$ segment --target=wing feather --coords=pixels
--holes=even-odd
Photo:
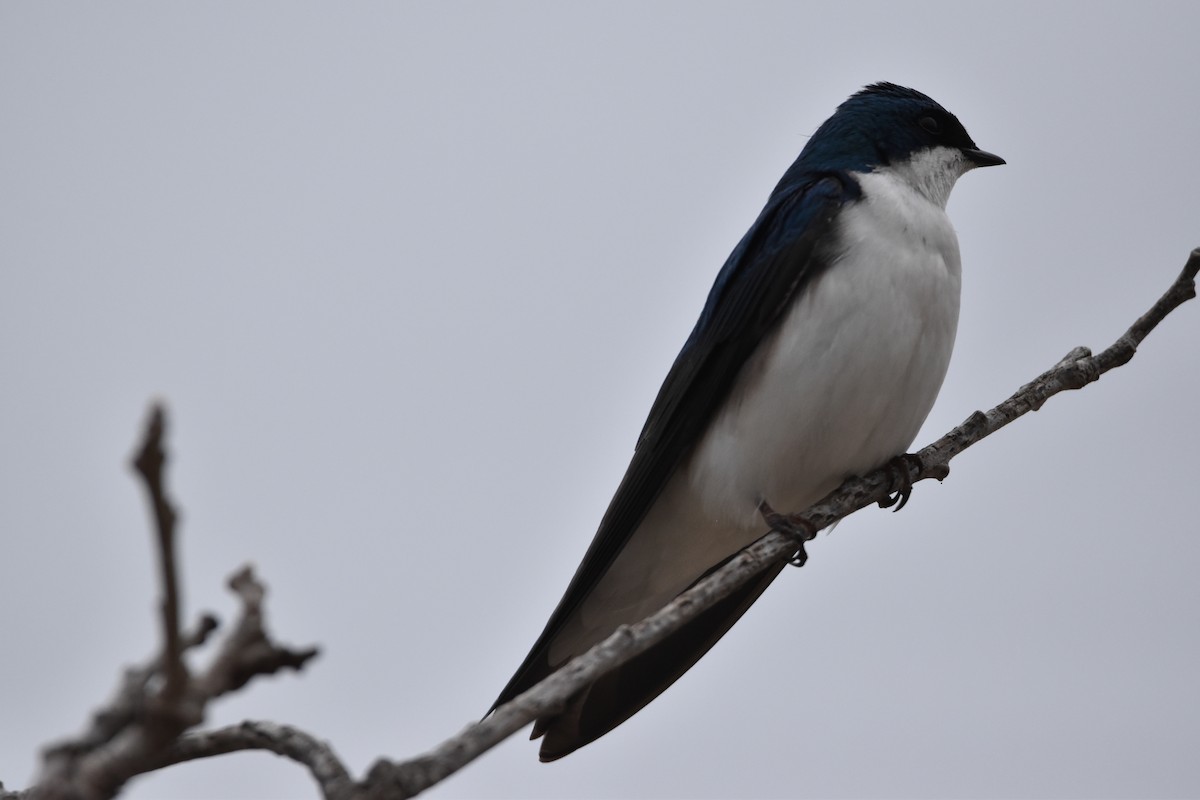
[[[860,197],[858,183],[846,173],[824,173],[800,182],[778,187],[757,219],[721,269],[697,323],[663,383],[640,436],[630,464],[574,577],[533,648],[494,704],[493,709],[531,687],[560,665],[548,663],[548,647],[570,614],[583,602],[634,532],[673,473],[694,446],[730,391],[740,370],[763,337],[769,333],[797,293],[839,255],[822,251],[839,207]]]

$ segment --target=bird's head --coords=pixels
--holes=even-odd
[[[979,149],[956,117],[931,98],[915,90],[884,82],[867,86],[841,104],[833,115],[811,137],[796,163],[806,171],[839,170],[865,172],[891,168],[931,200],[944,207],[950,191],[958,177],[973,168],[1005,164],[1004,158]]]

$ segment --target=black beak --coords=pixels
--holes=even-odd
[[[961,152],[977,167],[986,167],[1006,164],[1006,161],[1000,156],[974,148],[963,148]]]

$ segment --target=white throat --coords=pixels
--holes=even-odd
[[[940,146],[915,152],[909,159],[875,170],[877,172],[890,172],[938,207],[945,209],[951,192],[958,178],[975,166],[958,148]]]

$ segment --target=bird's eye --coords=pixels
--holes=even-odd
[[[919,118],[918,123],[923,129],[932,134],[940,134],[942,131],[942,127],[939,121],[933,116],[926,115]]]

